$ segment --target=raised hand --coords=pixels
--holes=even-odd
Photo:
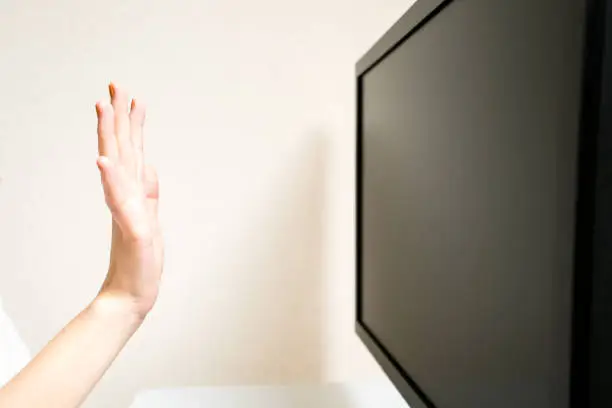
[[[163,246],[157,213],[159,190],[156,172],[152,167],[145,165],[143,149],[143,130],[145,118],[145,106],[134,99],[130,101],[126,91],[113,83],[109,87],[111,103],[105,102],[97,103],[99,157],[97,163],[100,170],[106,202],[112,214],[112,235],[111,256],[108,274],[100,293],[123,297],[134,303],[138,312],[144,315],[151,309],[157,297],[163,262]]]
[[[102,102],[97,103],[99,154],[97,163],[100,170],[107,204],[112,214],[112,234],[111,257],[108,273],[99,293],[92,302],[57,334],[16,377],[0,389],[0,407],[76,408],[80,405],[140,325],[156,301],[163,262],[163,247],[157,214],[159,191],[155,170],[144,165],[143,148],[143,131],[145,108],[141,103],[129,99],[126,92],[112,83],[109,88],[112,103]]]

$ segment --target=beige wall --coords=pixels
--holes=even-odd
[[[113,78],[149,103],[147,155],[158,166],[162,185],[162,216],[167,244],[167,260],[161,296],[156,309],[100,385],[87,405],[93,407],[126,406],[137,389],[165,386],[309,382],[355,380],[382,375],[353,333],[354,62],[408,7],[412,0],[229,0],[121,0],[91,1],[1,0],[0,5],[0,257],[0,298],[32,352],[37,350],[93,297],[105,273],[109,238],[109,217],[105,209],[95,164],[96,150],[94,102],[104,96],[104,85]]]

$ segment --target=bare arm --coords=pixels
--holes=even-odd
[[[9,384],[0,391],[0,406],[13,407],[78,407],[104,373],[129,338],[139,326],[141,319],[131,311],[129,305],[118,299],[99,297],[62,330]]]
[[[21,407],[73,408],[80,405],[142,322],[156,301],[163,260],[163,247],[157,216],[158,186],[154,170],[145,166],[142,148],[142,131],[145,113],[143,106],[133,100],[131,104],[124,90],[110,85],[111,103],[97,103],[99,155],[98,162],[107,204],[112,214],[112,238],[110,263],[107,276],[97,297],[52,340],[25,368],[0,391],[0,407]]]

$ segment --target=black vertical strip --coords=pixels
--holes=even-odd
[[[362,251],[362,198],[363,180],[362,175],[363,166],[362,159],[363,161],[362,112],[362,77],[358,74],[356,81],[356,173],[356,206],[355,210],[356,222],[356,319],[359,323],[362,319]]]
[[[606,0],[588,0],[586,4],[586,28],[584,42],[581,119],[578,152],[578,198],[576,208],[576,233],[574,265],[573,316],[570,401],[572,408],[593,408],[590,390],[591,373],[590,368],[590,347],[593,269],[593,251],[596,195],[597,151],[597,138],[599,130],[599,114],[601,95],[602,55],[604,42],[605,4]]]
[[[591,405],[595,407],[612,407],[612,239],[612,67],[611,63],[612,47],[611,35],[609,23],[612,19],[612,11],[606,0],[604,6],[600,11],[601,39],[602,50],[599,119],[598,117],[599,128],[597,132],[597,172],[595,182],[596,189],[593,268],[590,343],[589,378]]]

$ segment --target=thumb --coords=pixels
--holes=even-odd
[[[122,200],[121,195],[118,170],[116,166],[108,157],[100,156],[97,160],[97,165],[100,171],[101,179],[104,191],[106,202],[111,212],[115,213]]]

